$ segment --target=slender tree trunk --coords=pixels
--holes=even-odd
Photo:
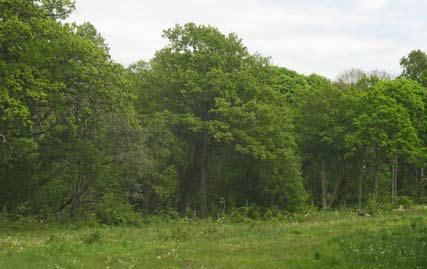
[[[329,203],[327,204],[327,208],[330,209],[334,204],[337,198],[339,189],[342,181],[343,180],[343,176],[341,173],[339,176],[338,174],[336,181],[335,180],[335,185],[332,193],[331,196]]]
[[[424,179],[424,168],[423,166],[420,170],[420,174],[421,188],[421,198],[423,201],[424,195],[425,184]]]
[[[207,207],[207,192],[208,170],[208,156],[209,138],[207,134],[205,134],[204,137],[201,148],[200,163],[200,174],[201,172],[200,179],[200,207],[201,215],[202,217],[206,217],[208,212]]]
[[[396,155],[395,164],[395,176],[394,181],[395,179],[394,186],[395,190],[394,191],[395,201],[397,196],[397,191],[398,175],[398,168],[399,170],[398,163],[398,158]]]
[[[345,164],[342,157],[341,159],[340,156],[337,156],[337,166],[338,164],[337,174],[335,178],[335,185],[331,194],[330,197],[327,207],[329,210],[333,206],[339,194],[339,190],[344,177],[345,165]]]
[[[358,183],[358,205],[360,209],[362,205],[363,185],[363,174],[365,162],[363,159],[360,164],[360,171]]]
[[[378,201],[379,193],[379,165],[377,164],[375,164],[374,171],[374,176],[373,174],[374,180],[374,185],[375,199],[376,203]]]
[[[321,162],[320,175],[321,187],[322,209],[324,210],[328,209],[327,200],[327,184],[326,173],[325,168],[326,170],[325,163],[325,162],[322,158]]]
[[[397,179],[398,167],[397,169],[398,161],[397,156],[396,156],[393,161],[392,168],[392,201],[394,204],[396,199],[397,193]]]
[[[87,192],[89,188],[89,184],[85,175],[79,173],[79,179],[76,184],[73,184],[73,190],[72,192],[71,201],[70,216],[73,217],[76,209],[79,209],[83,201],[83,199]]]
[[[392,183],[391,190],[391,198],[393,204],[394,202],[394,181],[395,173],[394,164],[393,162],[391,169],[391,185]]]
[[[185,167],[178,170],[178,172],[180,180],[180,193],[179,206],[181,218],[182,217],[186,215],[188,201],[189,189],[189,178],[191,173],[189,168]]]
[[[148,188],[146,192],[145,190],[144,199],[144,206],[146,211],[149,212],[149,203],[151,194],[151,190],[149,189]]]

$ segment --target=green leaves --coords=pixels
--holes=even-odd
[[[384,82],[379,83],[371,90],[362,95],[360,99],[360,115],[354,120],[355,128],[355,134],[358,138],[354,140],[368,148],[374,148],[387,152],[386,154],[391,156],[396,154],[403,155],[413,158],[417,153],[420,141],[417,135],[416,126],[418,121],[418,117],[423,114],[423,102],[420,95],[420,86],[415,82],[403,79],[400,79],[392,81]]]
[[[418,82],[425,87],[427,87],[427,54],[420,50],[415,50],[410,52],[408,56],[401,59],[400,64],[403,69],[402,76],[413,80]]]
[[[336,83],[315,74],[306,76],[284,68],[272,66],[268,58],[250,53],[235,33],[224,34],[214,27],[190,23],[165,30],[163,34],[168,43],[148,62],[140,61],[126,69],[112,61],[105,40],[90,23],[69,24],[62,21],[75,8],[72,0],[0,0],[0,185],[0,203],[12,208],[29,201],[39,201],[42,205],[32,202],[34,212],[68,210],[72,215],[87,202],[94,204],[109,191],[124,197],[147,212],[167,211],[179,204],[182,215],[197,204],[201,205],[200,213],[215,212],[215,201],[221,199],[238,206],[250,203],[268,207],[276,206],[290,210],[301,210],[307,199],[306,190],[312,193],[312,202],[329,209],[337,201],[351,205],[357,184],[358,202],[362,205],[363,191],[371,184],[377,193],[379,188],[386,189],[388,182],[378,180],[388,176],[386,169],[392,160],[394,195],[396,191],[398,165],[405,168],[404,179],[411,178],[417,184],[423,180],[423,170],[417,171],[426,164],[427,115],[426,110],[427,98],[426,83],[427,57],[423,51],[414,51],[400,61],[403,68],[402,78],[391,80],[387,74],[379,72],[367,73],[354,69],[342,74]],[[376,178],[372,184],[366,178]]]
[[[9,186],[9,180],[15,180],[23,186],[16,188],[15,198],[6,200],[1,197],[11,189],[3,188],[0,192],[0,202],[12,206],[30,200],[47,185],[55,183],[58,191],[63,191],[62,199],[68,198],[67,187],[74,190],[69,199],[80,204],[80,197],[90,192],[92,185],[104,178],[112,158],[102,144],[108,145],[107,137],[100,138],[106,123],[101,118],[126,113],[128,118],[132,117],[131,100],[124,68],[112,62],[104,41],[93,26],[87,23],[81,26],[65,24],[58,20],[65,18],[73,8],[72,1],[51,0],[37,1],[2,0],[0,28],[0,132],[2,139],[0,146],[0,184]],[[23,172],[20,163],[24,160],[19,157],[27,154],[27,147],[19,146],[23,140],[33,143],[32,151],[34,158],[27,158]],[[60,203],[56,194],[51,205]]]
[[[188,169],[198,178],[199,171],[193,169],[201,164],[203,158],[220,158],[225,160],[230,158],[227,153],[264,163],[258,171],[254,172],[254,177],[261,177],[262,170],[274,163],[278,166],[276,172],[276,180],[291,180],[292,176],[297,181],[301,179],[298,170],[298,159],[294,157],[296,148],[291,112],[284,103],[285,98],[275,89],[275,71],[266,58],[250,54],[235,34],[223,35],[216,28],[189,23],[183,26],[178,25],[164,32],[164,36],[169,42],[165,48],[157,52],[149,67],[139,64],[132,67],[136,86],[141,88],[138,93],[142,107],[136,108],[143,113],[162,113],[168,119],[171,129],[178,138],[199,154],[202,144],[208,140],[208,156],[194,158]],[[221,170],[221,167],[212,167],[208,164],[209,169]],[[287,170],[288,166],[291,172],[287,173],[279,170]],[[282,195],[286,188],[277,191]],[[242,162],[242,169],[248,169]]]

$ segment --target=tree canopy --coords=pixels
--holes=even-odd
[[[47,219],[87,219],[94,216],[100,223],[131,223],[137,214],[158,214],[207,217],[234,212],[239,208],[256,208],[262,211],[296,212],[312,206],[327,209],[342,206],[368,206],[395,203],[402,199],[424,202],[426,185],[424,170],[427,160],[427,57],[425,52],[416,49],[401,59],[402,73],[397,79],[381,71],[366,72],[351,68],[333,81],[316,74],[301,74],[289,69],[273,65],[268,58],[250,52],[235,33],[225,34],[215,27],[190,23],[175,26],[162,32],[167,44],[148,61],[139,61],[125,68],[111,59],[106,41],[90,23],[78,24],[64,21],[74,8],[73,0],[0,0],[0,206],[15,215],[29,215]]]

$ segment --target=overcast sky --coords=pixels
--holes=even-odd
[[[213,25],[225,33],[236,32],[251,52],[255,52],[271,57],[273,63],[307,74],[317,73],[333,79],[342,71],[354,67],[368,71],[376,69],[396,74],[400,72],[399,59],[413,49],[427,49],[427,0],[124,0],[116,1],[94,0],[76,0],[77,9],[70,19],[80,23],[88,21],[95,25],[108,42],[113,59],[125,65],[141,59],[148,60],[166,43],[161,37],[163,29],[188,22]]]

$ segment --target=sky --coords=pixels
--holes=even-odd
[[[113,59],[118,62],[127,65],[139,60],[150,60],[156,52],[168,43],[162,38],[162,31],[175,25],[190,22],[214,26],[224,33],[234,32],[241,38],[250,51],[271,58],[272,63],[306,74],[316,73],[334,79],[339,74],[351,68],[358,68],[366,71],[381,70],[397,76],[400,72],[399,59],[414,49],[427,50],[427,0],[124,0],[116,1],[94,0],[76,0],[76,10],[69,20],[81,23],[90,21],[107,41]]]

